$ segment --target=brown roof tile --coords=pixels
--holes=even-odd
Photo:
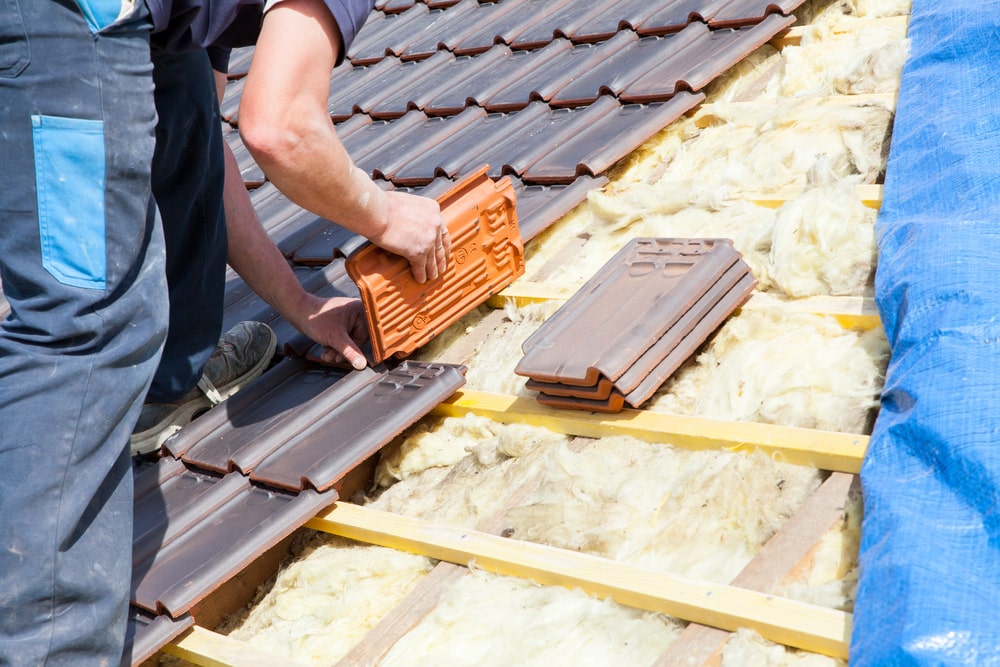
[[[314,423],[323,419],[325,412],[335,406],[345,386],[339,383],[349,375],[354,375],[346,384],[360,387],[376,379],[377,373],[371,369],[353,374],[341,369],[317,366],[298,358],[289,358],[282,361],[240,392],[196,420],[164,444],[168,453],[204,470],[224,473],[234,470],[249,472],[261,460],[295,438]]]
[[[747,301],[757,283],[747,267],[743,265],[732,269],[675,325],[677,333],[672,330],[653,345],[642,358],[616,381],[616,388],[623,392],[628,403],[637,407],[650,398],[655,392],[724,322],[728,317]],[[728,281],[735,276],[739,277],[732,285]],[[651,370],[646,366],[656,360]],[[682,332],[682,337],[676,336]]]
[[[432,10],[427,16],[427,20],[420,23],[419,30],[409,35],[406,45],[393,53],[405,60],[421,60],[429,57],[441,50],[450,50],[472,26],[476,26],[482,19],[477,15],[483,7],[488,7],[490,3],[482,4],[477,0],[461,0],[446,9]]]
[[[605,172],[656,133],[703,101],[705,95],[680,92],[666,102],[643,105],[622,105],[617,103],[605,113],[598,116],[590,111],[597,103],[586,108],[586,112],[571,110],[577,115],[576,124],[577,132],[565,143],[554,146],[519,175],[526,182],[547,184],[570,183],[582,175],[596,176]]]
[[[389,370],[348,371],[319,366],[300,358],[288,358],[220,407],[210,411],[164,444],[170,454],[199,469],[221,473],[239,471],[255,482],[294,491],[309,487],[322,491],[330,489],[348,472],[465,383],[463,367],[407,362]]]
[[[231,494],[213,498],[220,503],[210,508],[198,507],[192,511],[205,514],[205,518],[154,551],[152,555],[134,564],[131,599],[134,605],[155,614],[165,613],[177,619],[231,577],[337,499],[337,492],[320,493],[310,490],[290,494],[252,485],[248,479],[236,474],[223,476]],[[217,486],[217,477],[193,471],[187,486],[177,488],[176,494],[169,488],[161,487],[156,498],[143,497],[141,504],[163,503],[167,515],[182,513],[191,502],[189,484]],[[162,530],[168,530],[170,525],[163,525]]]
[[[160,648],[175,639],[182,633],[195,625],[195,619],[187,613],[176,620],[164,614],[153,615],[131,605],[129,610],[124,651],[123,664],[139,665],[155,655]]]
[[[250,199],[263,226],[269,233],[277,228],[292,216],[301,214],[302,209],[283,194],[272,183],[268,182],[250,192]]]
[[[619,411],[626,400],[635,407],[645,401],[749,295],[757,281],[728,239],[633,239],[608,261],[587,283],[521,345],[525,353],[514,372],[529,377],[528,388],[542,392],[538,401],[552,405]]]
[[[524,355],[514,372],[538,380],[592,387],[601,376],[616,380],[649,348],[647,342],[659,339],[699,300],[704,286],[714,285],[741,256],[728,239],[708,239],[636,238],[626,244],[522,344]],[[615,318],[608,318],[607,313],[615,313]]]
[[[584,398],[577,396],[555,395],[544,393],[539,393],[536,398],[540,404],[558,408],[583,410],[604,413],[618,413],[626,406],[624,396],[615,388],[606,399],[596,399]]]
[[[262,460],[250,474],[252,480],[281,488],[292,489],[309,486],[320,489],[331,488],[369,457],[465,384],[464,367],[452,365],[405,361],[368,384],[362,390],[345,397],[324,416],[325,425],[313,427],[302,434],[292,447],[286,446]]]
[[[381,145],[377,151],[370,152],[359,163],[362,169],[370,166],[370,171],[375,177],[387,179],[398,185],[411,186],[429,184],[438,174],[434,165],[429,165],[420,171],[419,177],[407,176],[403,174],[410,163],[432,152],[438,147],[450,145],[456,136],[467,135],[469,126],[476,126],[487,115],[484,110],[476,107],[470,107],[455,115],[443,117],[426,117],[420,112],[410,112],[398,121],[390,123],[395,130],[410,117],[419,114],[423,122],[409,124],[405,131],[395,133],[392,141]]]
[[[518,217],[522,240],[526,243],[533,239],[545,229],[544,221],[559,219],[584,200],[591,189],[602,187],[607,181],[606,176],[592,177],[584,175],[577,178],[570,185],[561,185],[525,184],[515,177],[511,177],[516,192]]]
[[[409,36],[420,32],[423,25],[430,21],[430,11],[425,3],[416,3],[410,8],[396,14],[383,14],[379,12],[373,12],[349,49],[347,56],[354,65],[370,64],[378,61],[388,55],[397,54],[403,50],[409,42]]]

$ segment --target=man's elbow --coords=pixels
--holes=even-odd
[[[241,139],[258,164],[267,171],[268,166],[280,164],[291,159],[303,147],[305,131],[298,124],[291,122],[287,115],[278,114],[241,109],[238,124]]]

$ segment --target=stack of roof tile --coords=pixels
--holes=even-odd
[[[747,300],[757,282],[729,239],[634,238],[522,344],[523,355],[514,372],[529,378],[526,387],[538,393],[538,402],[551,406],[605,412],[620,412],[626,403],[636,408],[649,399],[670,375],[701,346],[729,315]]]

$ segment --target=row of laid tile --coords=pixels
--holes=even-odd
[[[251,191],[251,200],[264,227],[286,257],[296,265],[319,267],[326,266],[339,257],[346,257],[364,243],[364,238],[328,220],[306,211],[289,200],[270,182]],[[607,177],[582,175],[569,184],[527,184],[516,177],[509,177],[514,188],[518,221],[523,242],[530,241],[585,199],[590,190],[605,185]],[[451,179],[439,177],[425,187],[396,189],[432,197],[456,184]],[[389,183],[382,182],[385,187],[392,187]]]
[[[665,101],[681,90],[699,91],[720,74],[793,23],[795,18],[774,14],[755,24],[735,29],[713,29],[703,23],[690,23],[679,32],[659,37],[642,37],[630,30],[620,30],[601,42],[576,44],[565,38],[555,39],[538,49],[516,51],[501,43],[473,56],[457,56],[448,51],[438,51],[422,61],[405,61],[393,55],[368,66],[341,65],[333,72],[328,109],[335,124],[362,113],[376,120],[397,118],[412,110],[420,110],[431,116],[459,114],[469,106],[478,106],[489,112],[508,112],[520,110],[536,99],[557,107],[577,107],[591,104],[604,94],[612,94],[624,103]],[[238,107],[244,80],[232,81],[220,109],[223,118],[232,125],[238,125]]]
[[[448,126],[451,133],[470,123],[482,128],[475,120],[526,111],[504,130],[518,132],[541,149],[563,139],[548,132],[552,123],[522,125],[540,112],[552,116],[556,107],[596,107],[579,116],[582,125],[608,111],[607,95],[624,104],[668,101],[682,91],[697,91],[795,20],[776,13],[749,27],[733,30],[713,30],[701,23],[692,23],[676,34],[640,39],[636,33],[624,29],[602,43],[573,44],[565,39],[555,39],[539,50],[513,51],[505,45],[493,46],[480,55],[457,58],[449,52],[439,52],[423,62],[407,62],[391,57],[371,66],[344,65],[335,70],[331,83],[330,111],[342,140],[354,136],[349,151],[375,175],[381,174],[399,186],[423,185],[439,172],[456,177],[446,164],[429,164],[419,150],[442,139],[434,133],[415,144],[412,139],[400,146],[399,137],[417,124],[421,133],[437,129],[437,115],[462,116]],[[248,187],[260,186],[267,179],[231,127],[226,133]],[[510,155],[506,141],[492,144],[487,163],[518,176],[517,156]],[[232,81],[222,106],[223,117],[235,125],[243,80]],[[570,183],[575,177],[571,164],[550,175],[525,176],[531,182]],[[421,173],[396,175],[401,163],[421,159]],[[243,50],[242,59],[252,58],[252,50]]]
[[[294,494],[265,488],[238,474],[214,475],[187,466],[166,456],[137,476],[131,604],[148,612],[178,618],[267,550],[277,544],[321,510],[337,500],[337,492],[320,493],[310,488]],[[145,484],[145,478],[153,478],[153,484]]]
[[[658,36],[681,31],[692,22],[701,22],[714,28],[732,28],[756,24],[776,13],[787,14],[801,4],[802,0],[719,0],[696,3],[684,0],[608,0],[587,3],[570,0],[501,0],[493,2],[460,0],[447,6],[434,8],[422,2],[392,13],[374,10],[346,54],[353,65],[370,64],[389,56],[410,60],[427,58],[443,49],[460,56],[481,53],[496,44],[503,44],[515,50],[540,48],[561,37],[576,43],[604,41],[625,28],[642,36],[653,35]]]
[[[363,115],[350,127],[343,126],[342,141],[360,168],[377,178],[389,180],[397,186],[423,186],[441,176],[457,180],[476,171],[483,165],[488,165],[490,178],[512,175],[532,184],[569,184],[582,175],[599,176],[648,138],[701,102],[704,95],[682,92],[663,103],[623,105],[612,96],[602,96],[594,104],[578,109],[553,109],[542,102],[534,102],[518,112],[491,114],[477,107],[470,107],[458,115],[447,117],[429,117],[421,111],[412,111],[393,121],[372,121]]]
[[[421,61],[407,61],[390,56],[370,66],[343,66],[334,71],[328,110],[335,123],[362,113],[374,119],[396,119],[411,110],[422,110],[429,116],[454,115],[473,105],[492,113],[518,111],[537,99],[555,107],[579,107],[594,103],[601,95],[611,94],[624,103],[642,103],[668,100],[680,90],[697,91],[794,22],[794,17],[771,15],[759,23],[739,29],[713,29],[702,23],[691,23],[679,32],[659,37],[642,37],[630,30],[620,30],[602,42],[577,44],[563,38],[553,40],[540,49],[518,51],[500,44],[474,56],[456,56],[448,51],[439,51]],[[235,119],[234,110],[228,110],[229,118]]]
[[[546,405],[606,412],[619,412],[626,403],[636,408],[646,401],[750,295],[757,282],[729,239],[696,239],[638,238],[630,241],[521,345],[524,353],[514,372],[529,378],[526,388],[539,392],[538,401]]]
[[[203,470],[221,473],[238,470],[252,481],[275,488],[297,491],[313,488],[324,492],[339,482],[350,461],[362,461],[464,384],[464,368],[446,365],[405,362],[387,371],[379,367],[350,372],[315,365],[297,357],[288,357],[256,382],[228,400],[225,410],[214,410],[201,416],[163,445],[169,454]]]
[[[135,471],[130,651],[139,662],[190,625],[189,613],[207,596],[338,498],[338,486],[345,476],[465,383],[463,366],[406,361],[393,367],[348,371],[315,365],[298,356],[281,360],[245,389],[191,422],[164,444],[165,455],[153,461],[137,460]]]

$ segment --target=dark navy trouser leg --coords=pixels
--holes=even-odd
[[[122,655],[131,571],[132,481],[128,440],[159,357],[166,324],[162,235],[151,197],[150,173],[155,119],[148,40],[149,18],[141,1],[131,15],[116,20],[121,0],[5,0],[0,8],[0,280],[12,311],[0,325],[0,665],[117,665]]]
[[[223,202],[224,175],[223,144],[216,89],[209,59],[204,51],[168,54],[154,48],[153,55],[156,106],[159,118],[156,131],[157,143],[153,166],[153,188],[163,223],[166,250],[170,313],[169,331],[162,358],[147,399],[152,402],[170,402],[179,398],[197,384],[205,364],[215,348],[221,333],[226,270],[227,242]]]

